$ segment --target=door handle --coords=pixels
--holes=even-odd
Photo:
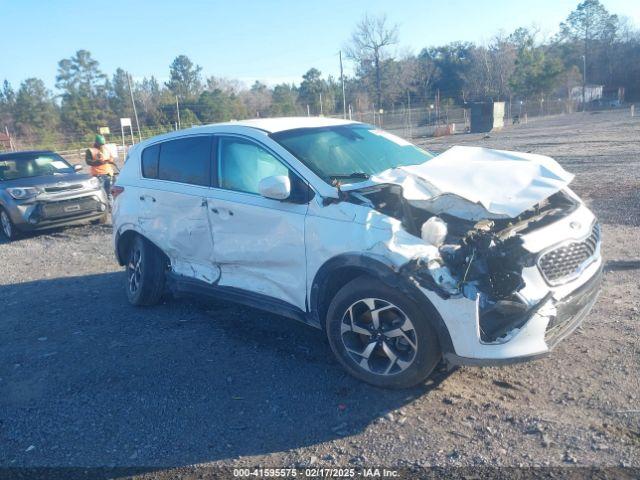
[[[211,212],[215,213],[216,214],[220,214],[221,212],[218,208],[214,207],[211,207]],[[226,209],[226,211],[226,212],[229,216],[233,216],[234,214],[234,212],[230,210]],[[225,210],[221,210],[224,212]]]

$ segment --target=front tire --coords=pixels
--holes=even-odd
[[[5,238],[9,241],[15,240],[18,236],[18,232],[9,215],[3,208],[0,208],[0,230]]]
[[[130,303],[137,306],[148,306],[157,304],[160,300],[164,291],[166,272],[166,261],[164,257],[157,247],[150,242],[140,236],[136,236],[129,250],[129,257],[126,269],[126,281],[127,295]]]
[[[335,296],[329,307],[326,320],[326,329],[331,349],[345,369],[355,377],[375,386],[386,388],[407,388],[422,382],[432,373],[441,358],[441,351],[436,332],[426,315],[436,312],[422,312],[416,303],[401,292],[373,278],[364,276],[355,279],[344,286]]]

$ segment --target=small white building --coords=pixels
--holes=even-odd
[[[584,91],[584,95],[585,103],[590,103],[590,102],[602,99],[603,95],[603,85],[586,85]],[[581,103],[583,99],[583,86],[574,86],[570,91],[570,99],[576,102]]]

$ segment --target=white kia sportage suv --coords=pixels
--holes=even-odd
[[[450,364],[492,365],[532,359],[545,354],[580,323],[595,302],[601,278],[600,229],[593,214],[567,186],[573,177],[547,156],[457,146],[436,156],[373,126],[348,121],[308,117],[262,119],[198,127],[152,138],[133,147],[114,187],[114,246],[119,263],[127,268],[127,296],[134,305],[156,304],[165,291],[212,294],[297,319],[326,331],[332,350],[349,373],[371,384],[386,387],[407,387],[425,379],[442,358]]]

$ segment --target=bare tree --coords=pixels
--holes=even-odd
[[[483,98],[491,97],[495,100],[500,101],[510,96],[509,80],[514,70],[516,55],[516,47],[513,41],[500,32],[486,45],[473,46],[469,51],[469,68],[464,72],[465,86],[467,91],[473,96]]]
[[[509,80],[513,72],[515,66],[516,50],[515,46],[502,33],[498,33],[494,38],[489,46],[493,61],[494,76],[494,80],[496,87],[498,99],[504,99],[511,95]]]
[[[361,64],[369,63],[373,63],[375,72],[376,92],[376,97],[377,105],[381,105],[382,96],[381,77],[381,61],[384,57],[386,48],[398,42],[398,25],[388,25],[386,14],[375,18],[365,14],[356,27],[352,34],[350,43],[346,50],[347,57]]]
[[[226,94],[232,94],[236,95],[240,92],[245,89],[241,81],[236,79],[231,78],[210,76],[206,80],[206,85],[205,90],[212,92],[216,90],[220,90]]]
[[[418,94],[423,96],[425,99],[430,97],[433,82],[435,81],[438,69],[434,54],[434,49],[424,48],[417,57],[418,63],[418,73],[417,71],[419,89],[418,90]]]

